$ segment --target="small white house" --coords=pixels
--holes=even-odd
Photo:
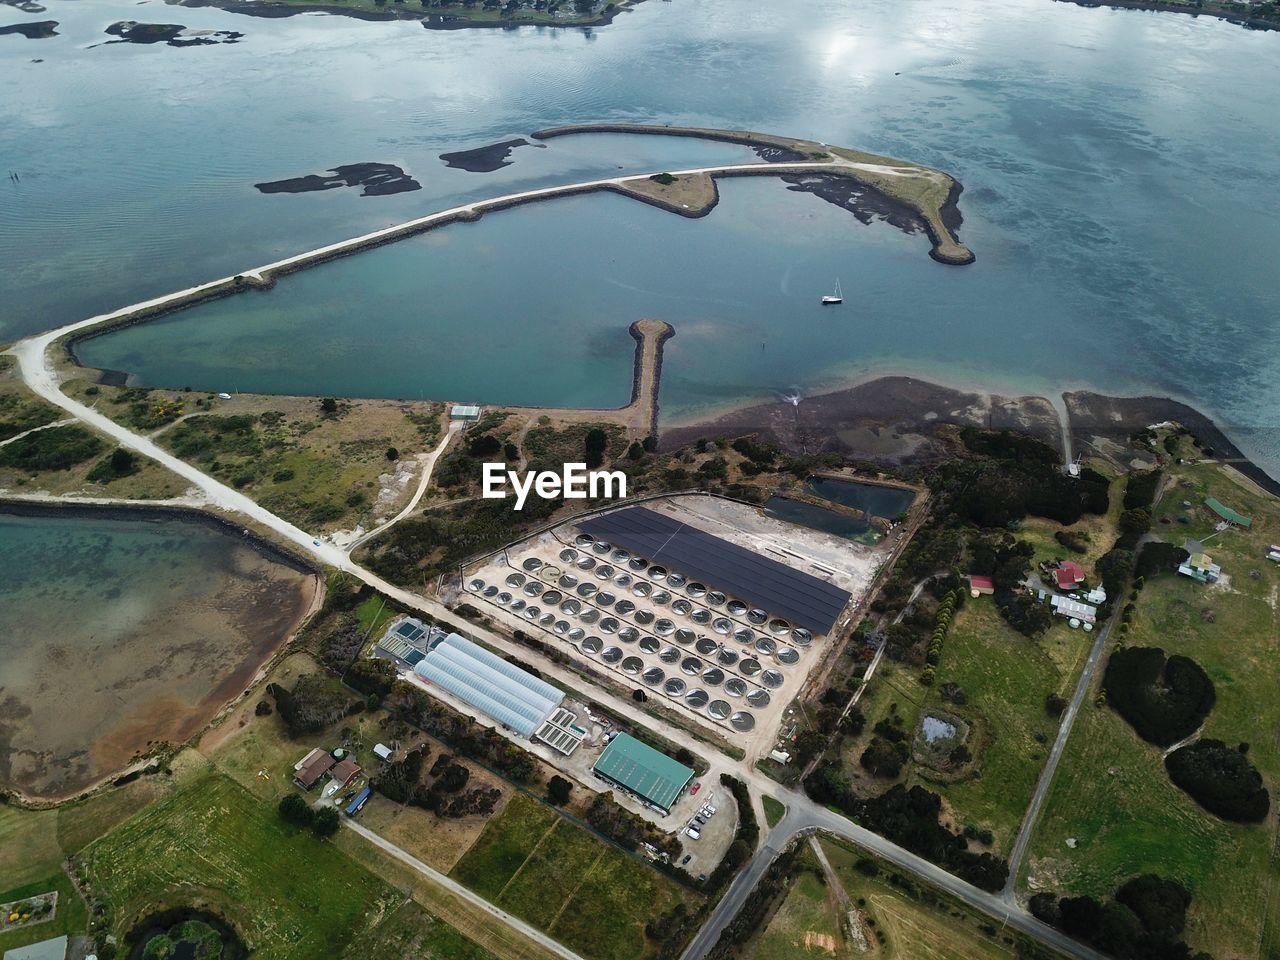
[[[450,420],[459,421],[465,421],[469,422],[478,420],[480,416],[480,407],[476,405],[468,405],[456,404],[451,407],[450,414]]]

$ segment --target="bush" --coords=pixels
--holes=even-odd
[[[1174,881],[1164,879],[1154,874],[1148,874],[1130,879],[1116,892],[1115,899],[1130,908],[1146,930],[1152,935],[1168,941],[1174,940],[1184,929],[1186,911],[1191,902],[1191,895],[1182,885]]]
[[[311,827],[314,817],[314,812],[303,797],[299,793],[290,792],[281,799],[278,805],[278,812],[285,821],[295,826],[302,827]]]
[[[314,834],[320,838],[326,838],[336,833],[341,825],[338,811],[332,807],[325,807],[315,813],[310,826]]]
[[[101,451],[103,444],[99,438],[82,427],[70,425],[37,431],[12,441],[0,448],[0,467],[9,467],[31,471],[66,470],[95,456]]]
[[[386,451],[385,456],[388,461],[397,461],[400,457],[400,453],[396,447],[389,447]]]
[[[1127,510],[1141,508],[1149,508],[1152,504],[1161,479],[1161,471],[1153,471],[1131,474],[1126,481],[1123,503],[1123,508]]]
[[[1135,730],[1143,739],[1160,746],[1169,746],[1193,733],[1208,714],[1215,701],[1213,682],[1196,662],[1184,656],[1175,655],[1166,659],[1162,648],[1129,647],[1114,652],[1109,659],[1103,678],[1103,686],[1110,704]]]
[[[894,778],[900,774],[908,752],[903,743],[895,744],[877,735],[871,741],[860,757],[859,764],[875,777]]]
[[[1155,541],[1149,541],[1143,545],[1138,555],[1135,572],[1138,577],[1146,578],[1161,572],[1174,572],[1180,564],[1188,559],[1189,553],[1181,547],[1173,544]]]
[[[117,479],[137,473],[140,469],[138,457],[130,451],[123,448],[117,448],[114,452],[95,465],[85,478],[90,482],[106,484]]]
[[[1203,807],[1223,819],[1238,822],[1260,822],[1266,817],[1269,807],[1269,795],[1258,772],[1245,755],[1220,740],[1206,739],[1182,747],[1165,757],[1166,767],[1173,782],[1188,793]]]
[[[548,782],[547,796],[551,803],[561,807],[569,801],[572,791],[572,784],[566,779],[557,775],[553,775]]]

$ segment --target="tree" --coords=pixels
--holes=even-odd
[[[1116,893],[1115,899],[1129,908],[1152,936],[1172,942],[1184,929],[1186,911],[1191,902],[1191,895],[1180,883],[1162,878],[1154,874],[1146,874],[1127,881]]]
[[[311,825],[312,832],[319,838],[326,838],[336,833],[341,825],[338,811],[332,807],[325,807],[315,813]]]
[[[548,782],[547,794],[549,801],[558,806],[562,806],[569,801],[572,790],[572,784],[566,779],[555,774]]]
[[[331,415],[337,413],[338,409],[338,403],[336,399],[331,397],[326,397],[320,400],[320,408],[322,413]]]
[[[297,793],[290,792],[281,799],[278,806],[278,812],[285,821],[299,827],[310,827],[314,818],[314,812],[303,797]]]
[[[1067,706],[1067,702],[1062,696],[1055,692],[1051,692],[1046,696],[1045,705],[1046,712],[1051,716],[1056,718],[1061,716]]]
[[[469,441],[468,452],[472,457],[481,458],[495,455],[503,449],[503,444],[499,439],[489,434],[482,434]]]
[[[584,446],[586,466],[590,469],[598,468],[603,464],[608,443],[608,436],[601,427],[593,427],[587,433],[584,439]]]
[[[635,461],[641,459],[644,455],[644,448],[640,442],[632,442],[629,447],[627,453],[628,459]]]
[[[396,447],[389,447],[386,451],[385,457],[389,461],[398,461],[400,454]]]

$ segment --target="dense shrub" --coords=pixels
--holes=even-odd
[[[908,753],[905,743],[901,742],[895,743],[878,736],[874,736],[860,757],[859,762],[862,767],[874,776],[886,778],[895,778],[900,774]]]
[[[1143,545],[1138,555],[1135,571],[1136,576],[1147,578],[1161,572],[1172,572],[1189,557],[1189,553],[1181,547],[1173,544],[1156,541],[1149,541]]]
[[[363,709],[363,703],[351,699],[336,680],[322,675],[310,675],[298,678],[292,690],[287,690],[277,684],[270,684],[267,689],[276,701],[276,709],[292,737],[320,731],[344,717]]]
[[[1113,652],[1108,662],[1102,682],[1108,702],[1135,730],[1143,739],[1160,746],[1168,746],[1192,734],[1208,714],[1215,701],[1213,682],[1196,662],[1184,656],[1175,655],[1166,659],[1161,648],[1130,647]]]
[[[1123,502],[1124,509],[1149,508],[1152,504],[1162,476],[1159,470],[1129,474],[1126,483]]]
[[[1173,782],[1189,794],[1206,809],[1224,819],[1239,822],[1261,822],[1269,810],[1269,795],[1258,772],[1243,753],[1219,740],[1205,739],[1182,747],[1165,757],[1166,767]]]
[[[1154,935],[1166,940],[1172,940],[1184,930],[1186,911],[1193,899],[1185,887],[1175,881],[1165,879],[1151,873],[1130,879],[1116,892],[1115,899],[1129,907],[1138,918],[1145,929]]]
[[[123,448],[117,448],[112,454],[98,462],[85,477],[89,482],[107,484],[115,480],[137,473],[140,469],[138,457],[130,451]]]
[[[31,471],[66,470],[99,454],[104,444],[99,438],[84,428],[72,425],[41,430],[12,441],[0,448],[0,467],[8,467]]]
[[[1048,892],[1039,893],[1030,898],[1029,906],[1033,915],[1044,922],[1060,929],[1079,941],[1122,960],[1187,960],[1193,956],[1188,947],[1177,938],[1184,926],[1186,909],[1191,900],[1189,893],[1178,883],[1150,874],[1134,878],[1122,885],[1113,899],[1104,903],[1088,895],[1059,898]],[[1196,954],[1197,960],[1208,960],[1208,954]]]

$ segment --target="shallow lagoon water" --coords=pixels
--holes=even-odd
[[[712,296],[737,297],[747,308],[708,317],[704,340],[691,321],[670,345],[664,415],[740,402],[793,383],[808,392],[860,374],[891,370],[1037,392],[1081,383],[1112,391],[1169,393],[1209,411],[1253,455],[1275,468],[1280,386],[1280,295],[1269,278],[1280,175],[1270,84],[1280,63],[1276,37],[1208,19],[1042,3],[898,0],[832,6],[816,0],[749,6],[737,0],[648,3],[603,29],[431,32],[414,23],[367,23],[322,16],[263,21],[217,11],[95,0],[55,1],[61,36],[41,41],[14,40],[0,48],[0,72],[13,94],[0,103],[0,119],[16,148],[5,160],[23,175],[0,203],[0,253],[13,267],[1,282],[0,336],[52,326],[470,198],[654,165],[653,146],[593,148],[584,142],[516,150],[511,166],[487,175],[445,169],[436,156],[559,123],[611,119],[750,127],[854,145],[943,167],[965,183],[963,237],[980,258],[971,268],[942,269],[888,228],[855,230],[838,272],[850,299],[836,334],[807,334],[797,314],[783,313],[780,335],[814,348],[802,365],[785,355],[742,368],[743,356],[726,355],[722,373],[687,353],[713,340],[747,343],[779,316],[777,298],[758,295],[783,275],[778,267],[751,284],[748,267],[719,278],[700,260],[674,262],[671,271],[712,280]],[[251,184],[365,160],[399,164],[423,183],[422,192],[361,199],[355,191],[264,198]],[[111,21],[139,16],[246,33],[239,44],[185,49],[120,45],[90,48]],[[590,343],[662,304],[577,284],[582,270],[565,255],[560,298],[592,307],[578,334]],[[806,303],[835,279],[820,258],[802,279]],[[475,226],[498,245],[525,211],[514,211]],[[491,283],[495,267],[484,261],[457,281],[476,291]],[[467,377],[470,398],[492,385],[479,355]],[[776,222],[767,220],[777,266],[793,254]],[[596,248],[626,245],[620,229],[597,237]],[[365,336],[379,337],[377,318],[360,317]],[[538,245],[554,253],[560,236],[551,232]],[[382,345],[398,353],[394,323]],[[325,365],[299,350],[299,367]],[[29,17],[5,7],[3,23]],[[798,197],[797,212],[821,202]],[[533,305],[551,296],[539,283]]]

